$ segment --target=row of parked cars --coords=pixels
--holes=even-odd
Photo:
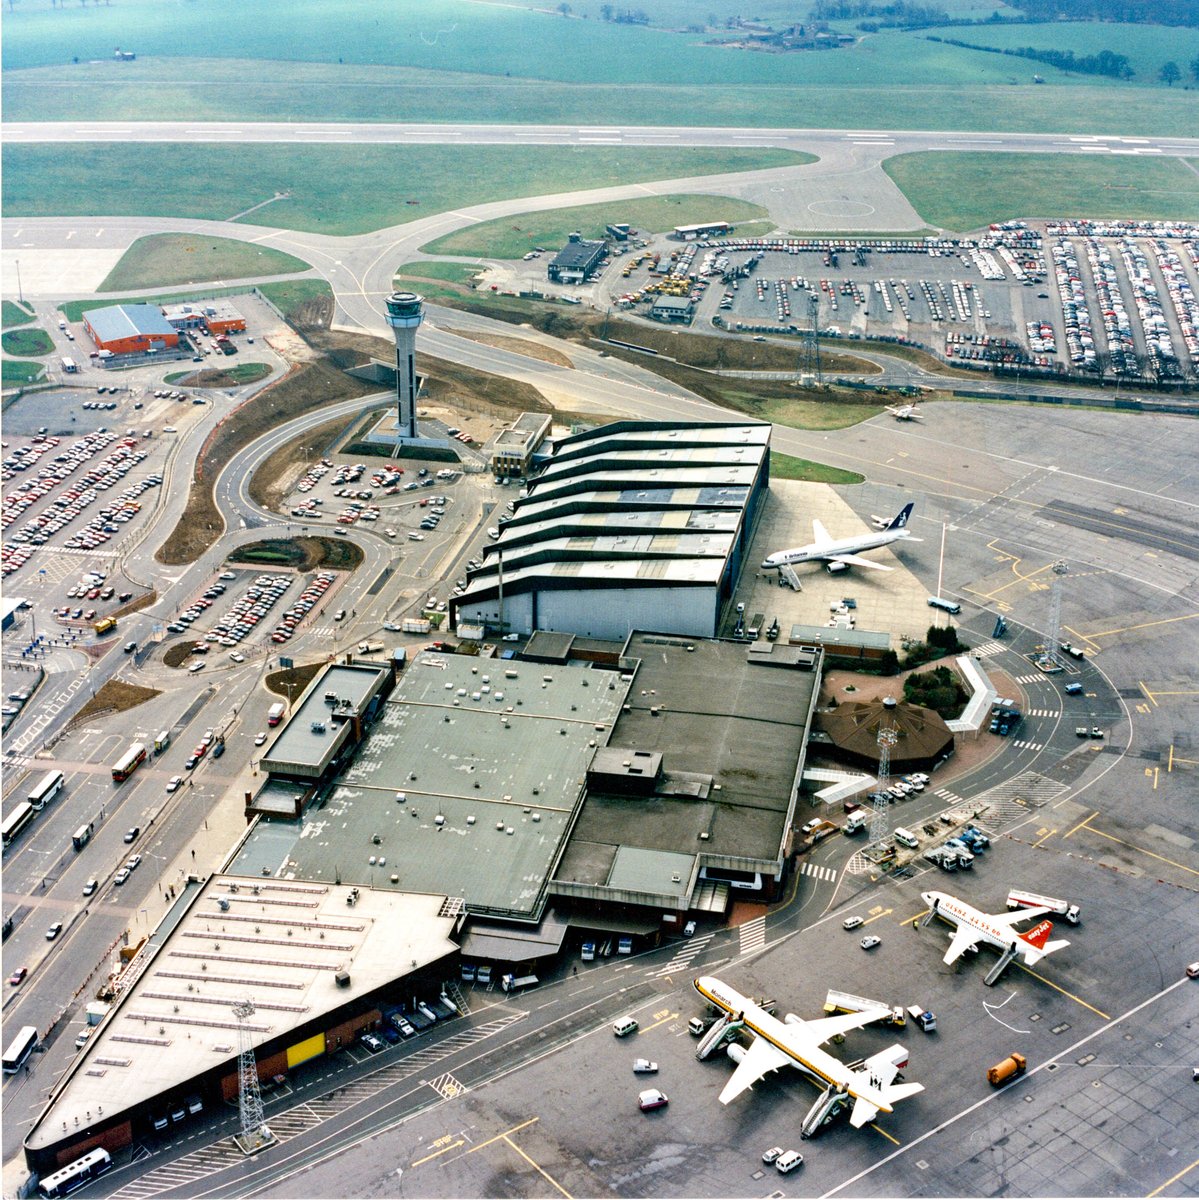
[[[290,609],[285,612],[271,635],[272,642],[281,643],[289,640],[300,623],[332,585],[336,578],[336,574],[329,571],[320,571],[304,589]],[[344,610],[340,610],[342,615],[340,619],[344,619]]]
[[[447,997],[443,996],[437,999],[417,1002],[409,1011],[399,1007],[385,1010],[379,1033],[363,1033],[359,1042],[371,1053],[377,1053],[385,1049],[385,1043],[396,1044],[402,1040],[407,1040],[433,1027],[437,1022],[450,1019],[461,1014]]]

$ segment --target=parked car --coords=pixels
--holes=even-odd
[[[130,870],[126,867],[122,867],[114,877],[114,886],[121,886],[127,881],[130,875]]]
[[[63,922],[54,922],[47,930],[45,936],[47,941],[51,941],[55,940],[63,928]]]
[[[140,826],[134,826],[126,832],[123,839],[126,844],[132,843],[140,834]]]
[[[183,781],[182,776],[174,775],[170,777],[166,786],[166,790],[168,793],[172,793],[180,787]]]
[[[784,1153],[783,1148],[779,1146],[774,1146],[767,1149],[762,1155],[762,1161],[764,1164],[771,1165]]]
[[[852,930],[862,925],[864,920],[861,916],[851,916],[843,921],[843,928],[847,930]]]
[[[639,1094],[638,1101],[639,1107],[643,1112],[655,1110],[667,1106],[669,1102],[668,1097],[660,1090],[655,1088],[643,1091]]]
[[[863,938],[860,944],[862,949],[867,951],[875,948],[882,943],[879,936],[872,935]]]
[[[639,1074],[653,1074],[658,1072],[658,1063],[644,1058],[636,1058],[633,1062],[633,1072]]]
[[[23,966],[13,972],[8,981],[11,986],[15,987],[19,986],[27,976],[28,972],[28,968]]]
[[[373,1054],[381,1052],[386,1048],[383,1040],[371,1033],[363,1033],[360,1038],[360,1042],[369,1052]]]
[[[89,879],[85,884],[82,893],[85,897],[90,896],[98,889],[98,880],[94,877]]]

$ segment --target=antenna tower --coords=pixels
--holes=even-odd
[[[1052,584],[1050,612],[1043,654],[1047,666],[1051,667],[1059,665],[1058,656],[1062,597],[1064,580],[1069,568],[1065,562],[1059,561],[1053,564],[1052,570],[1055,577]]]
[[[891,750],[898,742],[898,732],[893,726],[880,727],[877,738],[880,754],[879,760],[878,783],[872,810],[870,828],[870,839],[872,843],[879,843],[886,837],[888,830],[887,808],[889,800],[886,794],[890,772],[890,758]]]
[[[239,1060],[239,1112],[242,1130],[236,1140],[245,1154],[253,1154],[274,1142],[274,1136],[266,1125],[253,1042],[253,1035],[247,1021],[255,1012],[251,999],[247,998],[234,1006],[232,1011],[238,1022]]]
[[[819,386],[823,384],[823,379],[818,334],[819,295],[810,291],[808,298],[808,324],[804,331],[801,349],[800,372],[800,381],[803,386]]]

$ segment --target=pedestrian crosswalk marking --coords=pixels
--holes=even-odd
[[[766,943],[766,917],[764,915],[748,922],[739,927],[740,953],[745,954],[761,948]]]

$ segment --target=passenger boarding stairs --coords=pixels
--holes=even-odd
[[[699,1042],[695,1054],[697,1061],[704,1061],[727,1039],[743,1026],[744,1022],[735,1018],[730,1014],[725,1014],[712,1025]]]

